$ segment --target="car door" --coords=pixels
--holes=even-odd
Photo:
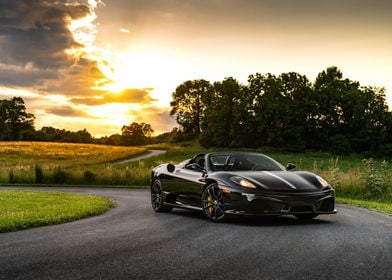
[[[201,196],[204,184],[203,179],[203,173],[204,172],[188,168],[182,168],[174,171],[176,179],[175,184],[170,184],[176,188],[172,191],[178,194],[177,195],[176,202],[179,204],[183,204],[192,206],[197,207],[201,207]]]

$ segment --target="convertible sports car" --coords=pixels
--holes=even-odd
[[[335,205],[334,189],[321,177],[309,172],[301,171],[293,172],[295,165],[289,163],[286,168],[268,156],[259,153],[237,152],[216,152],[207,154],[198,154],[192,158],[176,165],[170,164],[161,164],[153,169],[151,175],[151,201],[153,209],[157,212],[168,212],[176,207],[202,211],[206,217],[215,222],[222,222],[229,214],[258,215],[293,215],[300,219],[311,219],[321,214],[336,214]]]

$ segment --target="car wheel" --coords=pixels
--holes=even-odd
[[[225,216],[224,204],[223,200],[222,193],[217,184],[213,182],[213,184],[208,185],[203,192],[202,197],[202,208],[203,212],[206,217],[214,222],[220,222],[224,221],[226,214]]]
[[[301,220],[310,220],[318,216],[318,214],[312,213],[308,213],[306,214],[295,214],[294,216],[297,218]]]
[[[163,200],[161,182],[157,179],[155,179],[152,184],[151,187],[151,202],[153,210],[157,212],[168,212],[172,210],[172,207],[164,206],[163,204]]]

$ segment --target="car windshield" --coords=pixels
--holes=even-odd
[[[283,166],[271,158],[262,154],[254,153],[220,153],[218,154],[212,154],[209,156],[210,168],[214,171],[280,171],[285,170]]]

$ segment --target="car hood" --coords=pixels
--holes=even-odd
[[[283,171],[253,171],[249,172],[240,172],[235,175],[243,177],[247,179],[253,183],[258,187],[264,190],[281,191],[319,191],[322,187],[318,182],[315,175],[310,176],[315,180],[309,180],[309,176],[304,177],[302,173]]]

